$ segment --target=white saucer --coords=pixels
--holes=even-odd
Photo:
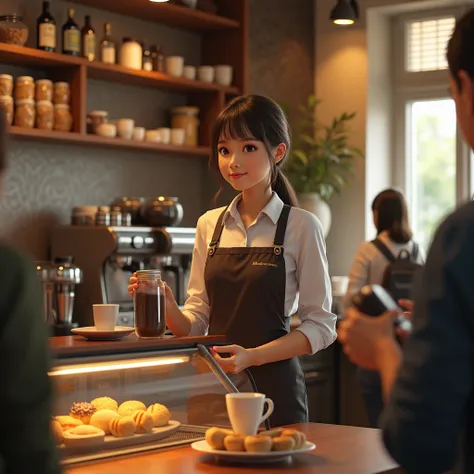
[[[216,458],[230,462],[247,463],[263,463],[276,462],[286,460],[289,456],[314,450],[317,446],[315,444],[308,442],[301,448],[297,450],[283,451],[274,451],[257,453],[241,452],[235,452],[216,450],[212,449],[205,440],[192,443],[191,447],[195,450],[204,453],[214,455]]]
[[[89,327],[75,328],[70,331],[73,333],[82,336],[90,340],[119,340],[130,334],[134,332],[134,328],[120,326],[116,326],[114,330],[98,330],[94,327]]]

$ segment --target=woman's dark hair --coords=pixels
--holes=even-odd
[[[406,201],[402,193],[394,189],[388,189],[379,193],[375,198],[372,204],[372,211],[377,211],[376,226],[378,235],[383,231],[387,231],[390,238],[394,242],[403,244],[409,242],[412,238],[413,234],[409,224],[408,215],[408,211]]]
[[[474,56],[473,52],[474,38],[474,9],[470,9],[464,16],[462,16],[456,24],[454,31],[448,43],[446,56],[450,72],[457,84],[460,89],[461,85],[458,74],[462,69],[474,80]]]
[[[212,138],[212,154],[210,160],[210,165],[217,173],[221,182],[221,186],[214,199],[218,197],[222,190],[222,177],[219,170],[218,161],[218,143],[222,140],[254,140],[263,142],[267,152],[271,168],[269,185],[276,193],[284,203],[293,206],[299,206],[296,194],[288,180],[281,170],[288,158],[291,144],[291,137],[290,128],[285,114],[279,105],[269,98],[257,95],[239,96],[232,100],[219,115],[214,126]],[[272,150],[283,142],[287,149],[284,158],[277,164],[272,157]]]

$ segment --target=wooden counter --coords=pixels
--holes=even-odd
[[[54,357],[59,358],[76,357],[95,356],[107,354],[122,354],[142,352],[148,352],[158,350],[174,349],[195,347],[199,344],[208,345],[218,345],[226,343],[226,337],[217,335],[216,336],[182,337],[166,336],[160,339],[140,339],[135,335],[131,335],[119,341],[90,341],[80,336],[75,336],[53,337],[49,338],[49,344],[50,348],[53,352]]]
[[[260,474],[282,472],[290,472],[294,474],[350,474],[403,473],[385,451],[381,443],[379,430],[364,428],[309,423],[302,425],[296,425],[295,428],[305,432],[309,441],[314,442],[317,446],[314,451],[294,456],[291,462],[265,464],[261,465],[230,465],[216,462],[212,456],[203,455],[195,451],[190,447],[172,449],[167,451],[156,452],[77,466],[65,470],[65,474],[129,474],[133,472],[144,474],[229,474],[233,473]]]

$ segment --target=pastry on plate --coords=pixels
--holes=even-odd
[[[151,414],[147,412],[142,410],[138,410],[131,416],[136,425],[136,433],[149,433],[153,431],[153,420]]]
[[[81,420],[83,424],[89,424],[92,415],[97,411],[95,407],[90,403],[86,402],[79,402],[77,403],[73,403],[71,407],[69,415],[74,418]]]
[[[60,424],[64,432],[65,431],[75,427],[83,424],[81,420],[74,418],[70,416],[56,416],[55,418]]]
[[[245,436],[244,435],[232,434],[233,435],[229,435],[224,438],[224,446],[227,451],[240,452],[246,451],[245,450],[244,442],[245,438]]]
[[[52,419],[50,425],[52,436],[56,444],[58,445],[62,444],[63,440],[63,429],[58,420]]]
[[[244,445],[247,452],[268,452],[272,450],[272,439],[270,436],[258,435],[253,436],[246,436],[244,441]]]
[[[111,420],[110,425],[110,430],[112,435],[116,437],[127,437],[131,436],[135,433],[136,429],[136,424],[131,416],[127,416],[125,417],[115,418]]]
[[[275,451],[290,451],[295,449],[296,444],[294,438],[289,436],[280,436],[272,439],[272,450]]]
[[[128,416],[132,415],[135,411],[141,410],[146,411],[146,407],[142,402],[134,400],[124,402],[119,406],[118,411],[119,415],[124,416]]]
[[[205,439],[208,444],[212,449],[219,450],[224,450],[225,448],[224,442],[224,438],[229,435],[234,434],[231,430],[212,427],[207,430],[205,435]]]
[[[171,418],[171,414],[166,406],[156,403],[151,405],[147,408],[147,412],[152,416],[153,422],[153,427],[159,427],[166,426],[169,422]]]
[[[95,446],[103,443],[104,441],[105,435],[104,431],[90,425],[81,425],[64,432],[64,442],[65,446],[70,446],[74,447],[83,446]]]
[[[93,414],[90,420],[90,425],[102,430],[107,434],[111,434],[110,427],[110,421],[121,416],[117,412],[112,410],[107,409],[103,409]]]
[[[116,412],[118,411],[118,402],[113,399],[109,397],[100,397],[91,401],[91,404],[95,407],[97,411],[102,410],[112,410]]]
[[[296,430],[290,429],[286,429],[282,431],[281,436],[284,437],[291,437],[295,440],[295,445],[294,449],[299,449],[304,446],[306,439],[304,434]]]
[[[268,431],[263,431],[257,434],[259,434],[265,436],[269,436],[272,438],[279,437],[284,430],[284,428],[274,428],[276,429],[266,430]]]

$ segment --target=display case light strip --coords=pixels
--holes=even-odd
[[[56,376],[73,375],[93,373],[110,371],[123,370],[161,366],[179,364],[190,361],[188,357],[181,357],[179,358],[170,358],[146,359],[142,359],[128,362],[106,363],[85,364],[69,367],[59,367],[48,373],[51,376]]]

